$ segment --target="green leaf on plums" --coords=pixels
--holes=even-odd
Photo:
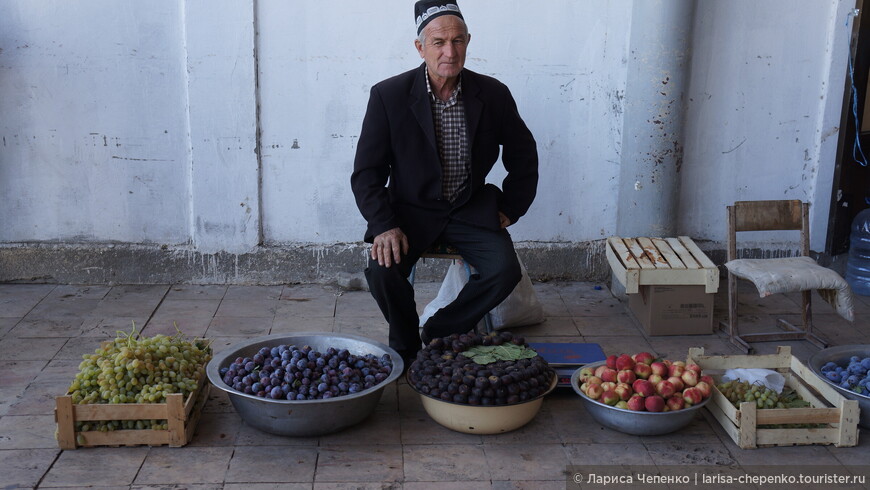
[[[507,344],[484,346],[482,345],[473,347],[463,352],[462,355],[469,358],[476,363],[480,365],[486,365],[500,360],[511,361],[522,359],[530,359],[539,355],[531,348],[508,343]]]

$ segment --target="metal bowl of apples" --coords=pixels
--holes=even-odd
[[[671,396],[666,400],[654,392],[648,396],[638,397],[633,402],[632,397],[626,402],[643,403],[643,406],[635,406],[631,408],[622,408],[599,401],[604,393],[596,393],[598,399],[593,399],[581,390],[581,372],[586,368],[596,369],[600,366],[605,365],[605,361],[588,364],[574,372],[571,379],[572,388],[581,398],[587,411],[600,424],[611,429],[632,435],[647,436],[662,435],[677,431],[690,424],[700,409],[708,403],[710,397],[693,391],[683,396],[696,397],[691,405],[687,407],[684,397]]]

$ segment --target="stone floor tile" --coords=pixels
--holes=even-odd
[[[401,426],[401,440],[402,444],[423,445],[465,444],[480,445],[483,441],[481,435],[463,433],[454,431],[443,426],[436,422],[426,413],[422,411],[409,411],[400,410],[399,415]]]
[[[0,451],[0,475],[2,475],[2,482],[5,488],[36,488],[38,484],[54,462],[60,450],[56,449],[24,449],[4,450]]]
[[[173,484],[137,485],[135,484],[130,486],[128,490],[175,490],[173,489],[182,490],[221,490],[226,487],[222,484]],[[101,486],[96,488],[103,490],[111,490]],[[122,487],[122,489],[127,489],[128,487]]]
[[[298,286],[286,286],[283,291],[277,307],[276,316],[307,317],[335,317],[336,301],[340,292],[317,285],[300,285]]]
[[[402,413],[409,412],[421,412],[425,413],[422,403],[421,395],[413,390],[409,384],[404,379],[400,379],[397,383],[397,395],[399,411]]]
[[[716,335],[684,335],[682,336],[651,336],[647,338],[649,344],[658,355],[665,358],[676,361],[678,360],[685,361],[690,348],[694,348],[699,347],[704,348],[705,355],[729,355],[742,354],[742,352],[727,339]]]
[[[117,285],[112,287],[108,293],[104,296],[103,300],[154,302],[158,303],[165,297],[171,287],[166,284],[144,285]]]
[[[227,289],[224,295],[224,300],[239,300],[259,302],[265,300],[278,300],[281,296],[284,289],[283,285],[268,286],[246,285],[230,285]]]
[[[99,347],[101,342],[105,340],[112,340],[114,336],[111,337],[107,336],[103,338],[97,337],[81,337],[69,338],[58,353],[53,358],[57,360],[75,360],[81,362],[83,359],[83,355],[87,355],[94,354]]]
[[[18,360],[27,361],[52,359],[61,349],[68,339],[59,337],[55,338],[19,338],[7,336],[0,340],[0,359],[7,361]]]
[[[89,313],[88,317],[110,318],[111,317],[129,317],[148,318],[158,306],[160,302],[160,298],[148,299],[128,299],[105,299],[99,302],[95,308]]]
[[[567,444],[565,448],[569,465],[607,465],[611,464],[632,465],[653,465],[654,461],[644,444],[638,443],[594,443],[590,444]]]
[[[296,483],[313,482],[318,454],[317,448],[298,446],[238,446],[235,450],[227,472],[225,482],[230,483]]]
[[[47,487],[86,487],[98,482],[102,485],[128,485],[132,484],[149,451],[149,447],[128,447],[121,450],[114,448],[91,448],[67,451],[63,451],[47,473],[40,485]]]
[[[279,300],[275,299],[262,298],[258,299],[228,299],[224,298],[221,302],[214,316],[217,317],[273,317],[277,310]]]
[[[135,330],[141,332],[146,325],[149,315],[145,315],[140,317],[122,317],[91,316],[84,318],[81,328],[81,336],[86,337],[95,338],[99,340],[104,339],[111,339],[116,337],[118,331],[129,333]]]
[[[336,317],[374,317],[383,319],[383,315],[377,305],[370,292],[364,291],[350,291],[343,293],[337,297],[336,306]]]
[[[370,446],[360,445],[330,446],[319,448],[315,478],[315,482],[400,482],[403,478],[403,469],[402,446],[398,444],[386,445],[382,443]]]
[[[65,316],[53,318],[26,318],[19,321],[9,332],[7,337],[29,338],[76,337],[84,335],[86,330],[83,326],[84,318],[75,316]]]
[[[221,317],[216,317],[212,319],[204,335],[209,338],[218,337],[238,337],[249,338],[267,335],[271,332],[273,319],[271,316],[267,317],[236,317],[225,316]]]
[[[485,445],[486,462],[490,472],[492,480],[544,480],[565,481],[565,472],[568,462],[564,447],[560,444],[547,444],[525,443],[523,444],[501,444]]]
[[[535,481],[492,481],[491,486],[492,490],[564,490],[566,487],[566,482],[564,477],[562,480],[555,480],[545,481],[541,480]]]
[[[573,336],[578,335],[578,331],[574,321],[569,317],[548,317],[541,323],[520,327],[509,328],[513,334],[526,337],[531,336]]]
[[[681,440],[677,442],[645,443],[646,448],[656,465],[715,465],[724,466],[738,464],[743,464],[724,447],[717,443],[688,443]],[[757,462],[758,458],[753,460]]]
[[[156,313],[162,316],[173,316],[197,318],[210,318],[214,316],[222,301],[217,299],[201,300],[175,299],[166,298],[160,305]]]
[[[9,411],[12,406],[20,402],[23,397],[23,394],[26,388],[24,387],[10,387],[8,388],[0,388],[0,417],[5,416]]]
[[[573,320],[580,334],[584,336],[618,336],[622,337],[631,336],[638,336],[642,335],[640,328],[634,319],[630,316],[624,313],[614,314],[615,315],[601,317],[589,316],[574,317]]]
[[[212,316],[206,316],[201,313],[184,314],[180,313],[166,314],[159,312],[149,319],[146,325],[140,329],[140,334],[144,336],[154,336],[160,334],[170,336],[175,335],[180,331],[187,337],[204,337],[212,320]]]
[[[74,299],[75,300],[100,300],[104,298],[111,289],[111,286],[99,285],[57,285],[45,298],[46,301]]]
[[[557,426],[551,413],[547,412],[539,412],[529,423],[515,430],[499,434],[487,435],[483,437],[483,445],[508,444],[518,445],[523,444],[546,444],[561,443],[559,435],[560,427]]]
[[[641,441],[646,444],[671,443],[717,444],[721,442],[715,431],[708,421],[701,414],[696,414],[695,418],[685,427],[672,433],[653,436],[642,436]]]
[[[360,423],[335,433],[321,436],[319,446],[334,447],[364,445],[395,445],[401,443],[401,435],[400,420],[395,413],[376,411]]]
[[[382,392],[381,397],[375,410],[379,412],[384,412],[391,413],[395,418],[396,413],[399,409],[398,404],[398,383],[394,382],[384,388]]]
[[[53,415],[16,416],[7,415],[0,418],[0,450],[15,449],[41,449],[56,448],[58,445],[55,435],[56,424]]]
[[[213,385],[209,391],[208,400],[203,408],[203,412],[220,413],[234,413],[235,411],[227,392],[221,389],[218,389]]]
[[[226,285],[175,285],[170,287],[166,295],[166,300],[219,300],[223,298],[228,288]]]
[[[228,483],[223,486],[223,490],[311,490],[313,486],[309,483],[232,483]]]
[[[10,361],[4,360],[0,362],[0,372],[4,373],[0,378],[0,388],[26,388],[49,363],[44,360]]]
[[[232,446],[237,443],[237,438],[241,428],[242,424],[241,418],[234,412],[219,412],[219,413],[203,411],[192,439],[188,445],[192,447],[201,446]]]
[[[336,317],[334,325],[334,331],[338,333],[354,335],[358,335],[384,344],[388,344],[388,337],[389,327],[385,320],[381,317]]]
[[[186,448],[152,447],[149,452],[135,480],[136,484],[150,485],[157,484],[222,484],[234,449],[230,447],[192,447]]]
[[[53,290],[57,287],[56,285],[28,284],[0,284],[0,317],[19,318],[23,317],[29,312]]]
[[[425,482],[460,481],[471,481],[490,480],[489,462],[484,451],[483,446],[450,444],[417,445],[405,444],[403,448],[404,466],[404,476],[406,481]]]
[[[748,466],[761,464],[770,466],[833,465],[841,465],[840,461],[823,446],[817,445],[809,446],[785,446],[760,448],[748,450],[732,449],[734,460],[742,466]]]
[[[20,318],[16,317],[12,317],[6,318],[0,317],[0,338],[5,336],[20,322]],[[0,308],[2,308],[1,304]]]
[[[274,318],[270,332],[271,334],[286,333],[292,334],[296,333],[317,332],[322,332],[326,333],[334,331],[335,318],[330,316],[328,317],[311,317],[287,315],[276,314]]]
[[[274,446],[303,446],[316,447],[319,441],[319,437],[295,437],[278,435],[262,431],[243,422],[239,419],[240,426],[238,436],[236,440],[236,446],[255,446],[259,445]]]
[[[574,411],[554,411],[550,413],[555,425],[559,428],[559,436],[562,442],[566,444],[641,444],[642,442],[639,436],[627,434],[605,427],[595,421],[582,405]]]
[[[313,490],[397,490],[407,488],[407,486],[397,482],[373,482],[351,481],[349,482],[315,482],[313,486]]]
[[[657,355],[657,353],[646,339],[642,336],[632,337],[608,336],[583,336],[585,342],[599,344],[605,355],[625,353],[632,355],[636,353],[645,351]]]
[[[417,482],[405,481],[402,485],[402,490],[467,490],[471,489],[478,490],[484,490],[492,488],[492,483],[488,480],[483,481],[450,481],[428,482]]]

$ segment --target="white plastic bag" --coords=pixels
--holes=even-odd
[[[785,379],[783,375],[773,370],[764,369],[736,368],[738,369],[728,369],[724,374],[722,378],[723,382],[731,380],[745,381],[751,384],[760,384],[780,394],[785,384]]]
[[[537,296],[524,265],[520,262],[522,277],[512,293],[500,304],[490,311],[493,329],[497,330],[507,328],[537,324],[544,320],[543,307]],[[457,261],[449,267],[436,298],[425,307],[420,319],[421,326],[440,309],[453,302],[468,280],[468,274],[462,261]]]

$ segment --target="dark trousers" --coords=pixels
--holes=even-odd
[[[471,331],[484,315],[500,303],[510,294],[521,279],[521,271],[508,230],[489,230],[452,220],[447,225],[437,241],[450,244],[457,248],[460,254],[476,271],[455,301],[439,310],[429,319],[424,327],[424,335],[430,338],[444,337],[454,333],[465,333]],[[421,348],[421,339],[418,331],[419,319],[414,298],[414,290],[408,279],[412,268],[422,254],[431,244],[411,244],[409,252],[400,262],[389,267],[380,266],[377,261],[370,258],[365,274],[372,294],[389,325],[389,345],[407,360]]]

